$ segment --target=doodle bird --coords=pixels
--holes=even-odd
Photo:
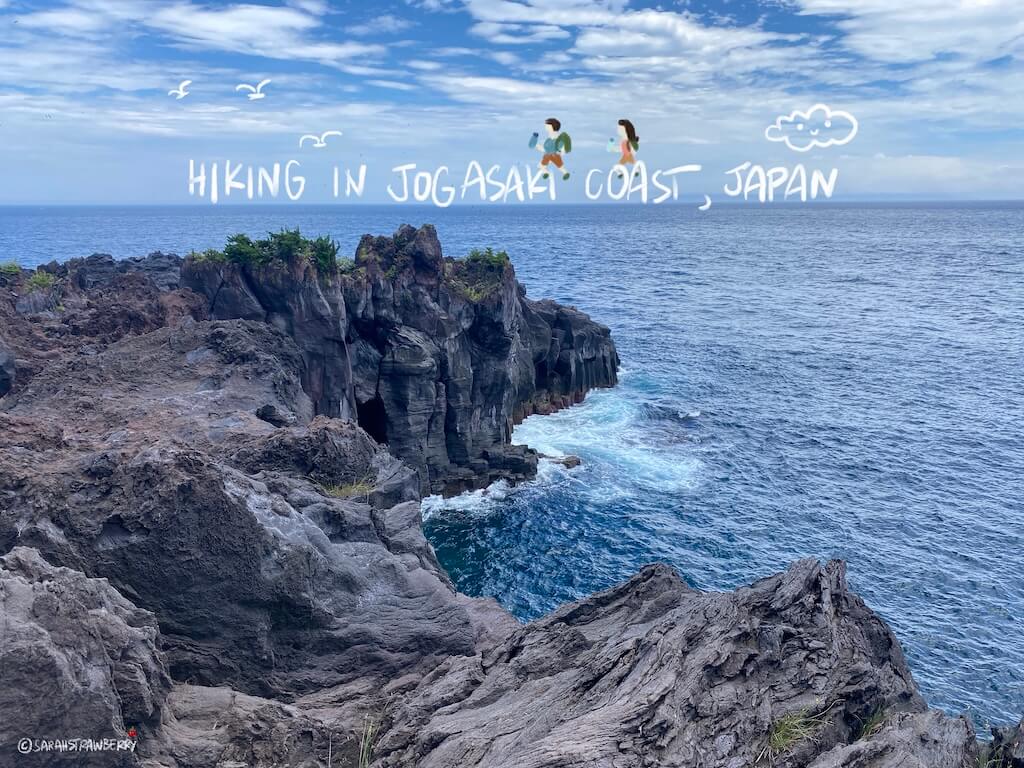
[[[237,84],[235,90],[238,91],[246,90],[251,92],[247,94],[249,100],[256,100],[265,98],[265,95],[262,91],[263,87],[270,83],[271,79],[264,79],[258,83],[255,87],[249,84]]]
[[[176,89],[168,90],[168,96],[175,96],[177,100],[181,100],[190,93],[186,88],[194,81],[190,80],[183,80]]]
[[[342,132],[337,130],[328,130],[318,136],[314,134],[306,134],[301,137],[299,141],[300,148],[302,148],[304,143],[307,139],[311,139],[314,142],[312,146],[315,148],[323,148],[327,146],[326,141],[327,137],[332,136],[343,136]]]

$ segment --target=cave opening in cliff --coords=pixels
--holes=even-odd
[[[548,367],[546,361],[542,361],[535,364],[535,388],[538,390],[542,390],[547,388],[548,375]]]
[[[387,433],[387,420],[386,411],[382,400],[379,395],[371,400],[357,403],[357,417],[359,426],[363,429],[378,443],[384,445],[388,444]]]

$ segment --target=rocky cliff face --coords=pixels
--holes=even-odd
[[[102,257],[50,268],[56,280],[41,299],[17,276],[0,296],[0,314],[19,377],[0,405],[0,765],[177,768],[609,767],[964,768],[979,758],[971,723],[926,709],[892,632],[847,587],[842,564],[807,561],[732,594],[698,593],[665,566],[651,566],[627,582],[522,627],[492,601],[457,594],[422,534],[418,500],[423,490],[478,483],[509,470],[508,427],[529,411],[559,408],[614,380],[616,358],[606,330],[570,309],[526,300],[509,269],[443,261],[430,229],[363,241],[356,264],[338,280],[322,280],[294,265],[273,273],[184,263],[185,280],[203,293],[177,288],[172,259],[115,264]],[[15,752],[24,738],[130,738],[135,751],[86,754]],[[1020,730],[1001,729],[988,768],[1011,768],[1020,762]]]
[[[475,264],[444,259],[433,227],[403,227],[392,237],[364,237],[352,267],[336,278],[324,279],[307,263],[256,266],[185,261],[181,281],[207,298],[210,317],[264,320],[291,336],[299,346],[306,366],[302,379],[318,413],[337,418],[355,418],[368,433],[418,472],[423,493],[452,493],[505,478],[520,480],[534,475],[537,460],[534,452],[509,445],[513,424],[535,411],[548,412],[582,400],[590,389],[616,384],[618,359],[609,331],[575,310],[552,303],[529,301],[510,264]]]

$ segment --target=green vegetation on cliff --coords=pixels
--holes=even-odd
[[[47,290],[53,286],[55,282],[55,278],[53,274],[43,271],[35,271],[27,282],[31,290]]]
[[[323,275],[332,274],[338,271],[338,244],[327,236],[320,236],[314,239],[303,237],[298,229],[268,233],[267,238],[255,240],[241,233],[230,236],[222,250],[208,249],[200,253],[192,252],[189,257],[198,262],[221,263],[233,263],[260,266],[268,265],[275,262],[290,263],[300,259],[308,260]]]
[[[496,252],[489,247],[484,250],[475,249],[463,260],[448,260],[445,265],[445,277],[448,282],[468,299],[475,302],[480,301],[493,293],[500,285],[505,274],[511,263],[508,255],[504,250]]]

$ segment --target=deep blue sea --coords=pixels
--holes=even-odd
[[[846,558],[853,587],[894,627],[928,701],[953,712],[970,711],[978,723],[1009,722],[1024,716],[1024,207],[1017,205],[901,205],[711,208],[608,206],[456,207],[444,210],[408,207],[0,208],[0,258],[29,265],[102,251],[121,256],[219,246],[233,232],[260,234],[286,226],[335,237],[350,254],[362,233],[390,233],[402,222],[435,222],[448,256],[484,246],[507,249],[529,294],[576,305],[612,328],[624,365],[621,387],[593,394],[583,405],[553,416],[531,418],[516,430],[514,439],[549,453],[576,453],[584,464],[572,472],[547,464],[534,483],[425,504],[426,531],[459,587],[470,594],[494,596],[522,619],[534,618],[562,603],[625,579],[648,561],[668,561],[700,589],[729,589],[778,570],[799,557]]]

